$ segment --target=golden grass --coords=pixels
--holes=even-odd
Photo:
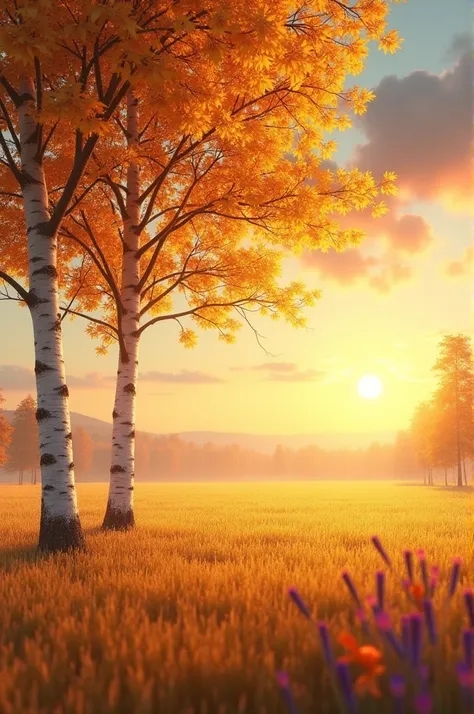
[[[455,554],[470,562],[472,534],[468,538],[470,494],[461,491],[382,483],[276,483],[256,484],[181,484],[136,485],[137,531],[127,534],[103,534],[99,529],[106,502],[106,485],[79,485],[80,506],[89,554],[37,559],[34,550],[39,519],[39,487],[0,486],[0,713],[5,714],[146,714],[271,714],[284,711],[274,681],[274,669],[287,668],[295,684],[301,714],[337,712],[316,638],[287,596],[287,587],[295,585],[319,618],[329,618],[336,635],[350,620],[349,598],[340,578],[340,571],[347,566],[365,593],[373,592],[373,573],[382,563],[368,541],[375,532],[398,564],[403,547],[425,547],[428,559],[446,573]],[[443,712],[450,713],[451,681],[447,672],[459,652],[457,640],[461,619],[461,595],[457,596],[445,644],[446,662],[439,663],[441,682],[445,676]],[[397,608],[398,593],[388,590]]]

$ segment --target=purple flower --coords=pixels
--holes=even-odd
[[[297,589],[293,587],[287,591],[290,597],[304,616],[310,620],[312,619],[311,613],[301,597]]]
[[[385,632],[392,628],[392,625],[388,613],[384,611],[379,611],[375,616],[376,625],[380,631]]]
[[[470,627],[474,628],[474,592],[471,590],[464,590],[464,599],[468,615]]]
[[[367,603],[374,615],[379,611],[377,600],[377,598],[372,595],[370,595],[366,597],[366,601]]]
[[[385,595],[385,572],[381,571],[377,571],[376,576],[376,585],[377,601],[377,605],[378,609],[382,610],[384,609]]]
[[[353,581],[351,576],[348,571],[342,571],[342,577],[352,597],[360,609],[362,608],[362,604],[355,585]]]
[[[423,693],[415,697],[415,710],[417,714],[431,714],[433,711],[433,701],[431,696],[427,693]]]
[[[435,615],[432,601],[426,598],[423,602],[423,606],[426,624],[430,641],[432,645],[435,645],[437,640],[437,635]]]
[[[459,579],[462,560],[458,557],[453,560],[453,566],[451,572],[448,589],[448,598],[451,598],[454,594]]]
[[[286,704],[289,714],[298,714],[296,706],[292,692],[289,685],[289,677],[287,672],[281,671],[276,673],[276,679],[280,689],[283,698]]]
[[[422,693],[429,693],[429,680],[430,670],[428,665],[422,665],[419,669],[420,679],[421,677]]]
[[[432,566],[431,571],[431,575],[429,585],[429,592],[431,597],[433,596],[439,579],[439,567],[437,566]]]
[[[360,608],[356,610],[355,615],[361,626],[361,628],[364,634],[369,634],[370,629],[366,613],[364,609]]]
[[[414,576],[413,563],[413,554],[411,550],[404,550],[404,560],[408,578],[412,584]]]
[[[318,627],[323,653],[323,655],[327,665],[331,667],[334,665],[334,658],[331,645],[328,625],[324,622],[319,622]]]
[[[474,664],[474,629],[465,629],[462,634],[462,638],[464,655],[464,659],[467,666],[472,669]]]
[[[418,667],[420,663],[422,648],[422,616],[418,613],[409,614],[409,647],[410,659],[414,667]]]
[[[393,630],[389,615],[385,612],[381,611],[376,614],[375,619],[378,628],[394,651],[400,659],[404,659],[404,649],[398,638]]]
[[[395,675],[390,678],[389,689],[390,687],[390,692],[394,698],[404,698],[406,691],[406,685],[405,678],[401,675]]]
[[[418,549],[417,553],[419,560],[420,568],[424,589],[427,594],[429,591],[429,584],[427,564],[426,560],[425,551],[422,549]]]
[[[462,688],[469,689],[474,685],[474,672],[464,663],[460,663],[456,665],[456,670],[459,682]]]
[[[353,687],[348,664],[344,662],[338,662],[336,666],[336,670],[342,694],[343,699],[349,713],[350,714],[355,714],[356,710],[356,699]]]
[[[409,616],[404,614],[401,618],[401,637],[403,649],[407,657],[409,657],[410,651],[410,629]]]
[[[282,688],[285,688],[289,686],[289,676],[287,672],[285,671],[279,671],[275,673],[275,677],[279,686]]]
[[[393,675],[390,679],[389,685],[389,689],[390,693],[393,698],[394,702],[394,714],[403,714],[404,708],[404,701],[406,690],[406,683],[404,677],[401,675]]]
[[[371,540],[374,546],[381,556],[389,568],[392,568],[392,563],[387,553],[382,545],[380,540],[378,536],[372,536]]]
[[[473,691],[474,683],[474,672],[464,663],[460,663],[456,665],[456,671],[462,694],[465,710],[471,712],[474,701]]]

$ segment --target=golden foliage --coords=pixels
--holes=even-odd
[[[379,195],[395,192],[395,176],[388,172],[380,178],[354,168],[329,171],[320,167],[338,148],[330,133],[350,126],[351,115],[363,113],[374,94],[360,86],[347,87],[348,76],[362,72],[371,39],[392,51],[399,45],[396,33],[386,27],[390,0],[358,0],[349,6],[333,0],[310,0],[297,10],[286,0],[251,0],[245,3],[187,0],[165,7],[156,0],[128,2],[24,0],[13,8],[8,0],[0,0],[0,44],[4,50],[0,78],[0,96],[13,130],[18,132],[18,121],[9,86],[17,87],[20,75],[26,71],[36,77],[38,136],[52,135],[43,159],[53,212],[73,175],[77,184],[70,202],[76,210],[59,222],[59,271],[67,301],[77,295],[81,311],[102,310],[111,329],[97,322],[89,327],[89,334],[102,339],[101,353],[113,340],[117,324],[116,301],[111,281],[119,288],[122,257],[121,233],[127,168],[133,163],[140,169],[142,189],[141,257],[143,316],[150,320],[191,318],[199,327],[215,327],[221,339],[230,343],[252,309],[298,326],[305,324],[303,312],[320,294],[300,284],[285,286],[280,279],[284,257],[335,246],[339,251],[362,240],[362,231],[342,229],[338,217],[370,207],[375,218],[385,210]],[[6,241],[0,238],[0,259],[15,275],[26,276],[24,240],[9,239],[23,232],[22,203],[12,176],[12,163],[20,166],[12,144],[12,161],[0,164],[0,210],[12,228]],[[138,146],[129,149],[124,133],[126,119],[122,101],[110,104],[111,89],[130,86],[139,102],[140,136]],[[98,142],[81,172],[75,171],[75,162],[89,136]],[[188,347],[196,342],[192,328],[180,324],[180,340]],[[186,265],[182,278],[172,287]]]

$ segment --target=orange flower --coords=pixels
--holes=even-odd
[[[423,611],[423,598],[425,594],[424,587],[420,584],[414,584],[409,587],[409,591],[419,611]]]
[[[356,664],[364,670],[362,674],[357,677],[355,681],[355,691],[360,697],[369,694],[375,697],[380,697],[380,691],[377,679],[384,672],[386,668],[381,664],[382,654],[377,648],[371,645],[365,645],[359,646],[354,636],[344,631],[339,638],[339,643],[346,649],[347,654],[339,658],[339,661]]]

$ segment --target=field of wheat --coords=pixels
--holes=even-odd
[[[348,567],[362,593],[374,592],[373,572],[382,565],[369,536],[378,534],[397,567],[402,562],[401,549],[424,547],[428,560],[439,564],[442,575],[448,574],[453,556],[463,557],[461,585],[444,620],[443,653],[436,663],[436,711],[453,714],[459,705],[453,666],[461,656],[462,592],[471,577],[470,492],[410,485],[379,483],[276,483],[256,484],[181,484],[136,485],[137,530],[129,534],[103,534],[99,529],[106,501],[106,485],[79,485],[79,502],[88,545],[88,554],[38,559],[34,549],[39,518],[39,486],[2,486],[0,490],[0,711],[5,714],[273,714],[286,710],[275,681],[275,672],[284,669],[289,673],[299,712],[329,714],[338,711],[316,634],[288,597],[288,588],[296,585],[317,618],[327,619],[334,637],[350,628],[353,619],[350,598],[341,578],[341,570]],[[399,586],[389,577],[387,598],[394,613],[406,608]],[[382,701],[364,701],[361,711],[385,713],[389,710],[384,691]]]

